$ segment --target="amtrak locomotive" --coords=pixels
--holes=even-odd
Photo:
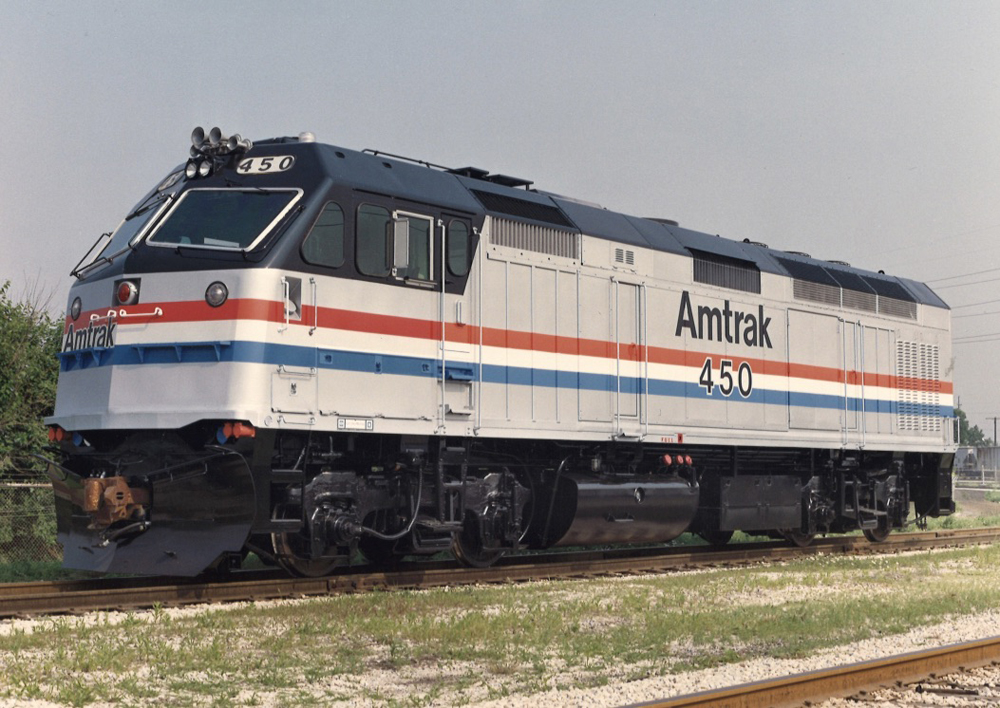
[[[72,273],[49,458],[66,566],[96,571],[180,575],[236,566],[251,551],[298,574],[321,575],[361,554],[374,563],[450,549],[463,563],[482,567],[519,548],[666,542],[688,530],[722,544],[739,528],[807,543],[816,534],[860,529],[875,542],[909,523],[952,512],[953,410],[949,308],[919,282],[681,228],[671,220],[633,217],[532,188],[532,182],[472,167],[453,169],[381,153],[318,144],[311,134],[256,142],[195,129],[189,159],[146,194],[113,232],[103,235]]]

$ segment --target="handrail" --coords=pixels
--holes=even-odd
[[[124,309],[119,310],[117,313],[117,317],[122,319],[129,318],[152,317],[163,317],[163,310],[157,306],[152,312],[140,313],[129,313]]]

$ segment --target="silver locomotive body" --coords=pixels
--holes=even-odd
[[[59,452],[50,462],[67,565],[102,571],[189,575],[237,562],[248,550],[303,574],[323,573],[360,551],[375,562],[451,548],[468,564],[483,565],[518,547],[669,541],[687,529],[721,542],[737,529],[783,535],[802,543],[814,534],[861,529],[876,540],[908,521],[951,512],[952,413],[950,318],[947,306],[923,284],[683,229],[672,222],[632,217],[530,189],[530,182],[471,168],[454,170],[287,137],[257,143],[195,134],[192,159],[157,186],[73,273],[55,416],[48,421]]]

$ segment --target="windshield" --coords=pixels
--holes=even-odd
[[[178,171],[168,176],[152,195],[147,196],[126,216],[113,232],[101,236],[71,273],[81,278],[89,270],[101,264],[112,262],[115,258],[140,240],[173,200],[179,188],[178,181],[183,172]]]
[[[287,213],[301,194],[301,190],[192,189],[184,193],[147,242],[151,245],[175,247],[179,245],[200,248],[245,250],[254,247]]]

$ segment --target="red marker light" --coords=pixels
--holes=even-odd
[[[131,305],[136,303],[138,299],[138,288],[132,281],[123,281],[117,286],[116,297],[119,304],[126,305]]]
[[[664,454],[662,460],[663,458],[664,465],[669,466],[673,464],[673,460],[672,456],[668,454]]]
[[[690,455],[686,455],[684,459],[685,459],[685,463],[689,466],[693,464],[693,463],[692,459]]]

